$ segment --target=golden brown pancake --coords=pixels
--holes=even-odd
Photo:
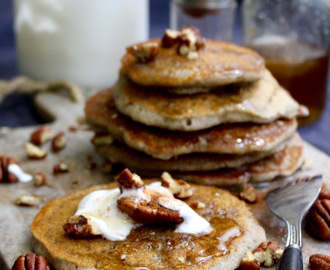
[[[287,91],[280,87],[268,70],[263,78],[251,84],[243,86],[227,91],[223,88],[206,93],[191,95],[178,95],[161,92],[152,91],[133,83],[122,77],[119,80],[113,88],[115,105],[119,111],[136,121],[151,126],[174,130],[193,131],[205,129],[224,123],[252,122],[257,123],[269,123],[280,118],[292,118],[298,115],[299,109],[299,104],[291,97]]]
[[[170,171],[202,171],[215,170],[223,168],[238,168],[244,165],[261,159],[271,155],[278,150],[277,148],[270,152],[251,153],[243,155],[225,155],[202,153],[203,154],[197,153],[182,155],[166,160],[154,158],[134,149],[129,147],[124,144],[117,141],[115,141],[110,145],[102,145],[96,146],[96,150],[100,155],[109,159],[114,164],[120,163],[125,165],[125,167],[134,168],[138,168],[143,170]],[[282,144],[278,149],[283,148]]]
[[[198,51],[199,56],[197,59],[191,60],[184,56],[178,55],[176,48],[167,49],[160,47],[160,51],[153,61],[146,63],[141,63],[131,54],[127,53],[123,56],[122,61],[121,71],[133,81],[138,84],[149,86],[176,87],[214,87],[240,82],[249,82],[254,81],[262,77],[265,69],[263,58],[255,52],[247,48],[241,47],[233,44],[216,41],[206,41],[205,48]],[[160,42],[158,39],[154,42]]]
[[[240,167],[231,169],[225,164],[232,165],[238,165],[239,160],[225,158],[212,161],[212,155],[200,155],[199,158],[193,155],[181,156],[177,160],[175,159],[164,161],[152,158],[131,149],[121,143],[120,148],[116,142],[110,146],[100,146],[96,148],[101,155],[114,163],[120,163],[143,176],[148,177],[158,175],[163,171],[169,171],[173,176],[181,178],[188,181],[206,185],[216,185],[220,186],[240,183],[249,181],[254,182],[261,182],[270,181],[276,177],[283,176],[287,176],[293,174],[302,165],[303,159],[303,147],[299,135],[296,133],[284,148],[267,157],[254,162],[246,157],[247,163],[251,162]],[[221,170],[207,168],[207,166],[216,166],[219,162]],[[184,163],[185,160],[180,160],[181,157],[185,157],[190,162]]]
[[[74,238],[67,235],[62,227],[75,212],[81,199],[89,193],[96,190],[116,187],[115,182],[105,186],[94,186],[51,201],[44,206],[34,220],[31,227],[31,231],[35,239],[34,247],[37,253],[44,256],[51,265],[57,270],[86,269],[90,270],[103,269],[184,269],[225,269],[232,270],[237,268],[245,252],[256,248],[260,242],[265,241],[265,232],[257,223],[243,201],[239,200],[228,192],[212,187],[198,186],[192,185],[195,193],[185,202],[189,205],[198,202],[204,203],[206,208],[196,209],[195,211],[209,221],[214,229],[209,235],[199,236],[180,233],[174,233],[172,226],[146,225],[132,230],[129,236],[123,241],[111,241],[98,237],[84,239]]]
[[[268,152],[293,135],[297,127],[297,123],[295,119],[282,119],[266,124],[256,124],[248,123],[221,125],[205,130],[193,132],[175,132],[146,126],[134,121],[118,112],[115,106],[111,89],[107,89],[99,92],[88,99],[85,106],[85,113],[89,122],[99,127],[103,127],[107,129],[115,139],[123,142],[134,149],[141,151],[156,158],[165,159],[169,159],[182,154],[197,153],[238,154],[240,155],[255,152]]]

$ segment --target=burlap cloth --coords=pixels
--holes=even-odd
[[[50,91],[60,91],[68,95],[74,102],[81,103],[85,100],[82,89],[75,84],[68,81],[62,80],[51,82],[45,82],[33,80],[27,77],[23,76],[17,76],[10,80],[0,80],[0,104],[6,95],[14,93],[34,94],[34,93]]]

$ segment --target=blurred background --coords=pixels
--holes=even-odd
[[[0,0],[0,80],[10,79],[18,75],[17,53],[15,48],[13,24],[13,0]],[[41,121],[33,110],[31,95],[21,95],[13,94],[5,98],[0,104],[0,127],[8,126],[9,127],[18,127],[37,124]],[[330,155],[330,98],[327,94],[326,101],[326,109],[320,118],[312,124],[298,128],[303,138]],[[170,5],[169,0],[150,0],[149,17],[149,34],[151,38],[156,37],[161,37],[165,29],[169,27],[170,23]],[[237,44],[242,44],[242,9],[243,1],[238,0],[234,18],[233,37],[233,42]],[[328,73],[328,91],[329,89],[329,71]]]

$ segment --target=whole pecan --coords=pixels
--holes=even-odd
[[[19,164],[13,157],[2,155],[4,156],[0,156],[0,183],[3,182],[11,183],[19,181],[18,180],[18,178],[12,173],[7,169],[9,169],[9,165],[14,164],[20,165]]]
[[[122,194],[117,201],[117,205],[119,209],[127,213],[131,218],[140,223],[146,224],[165,223],[179,223],[183,222],[183,218],[179,216],[178,211],[173,210],[163,207],[159,202],[159,198],[166,197],[169,199],[176,200],[173,195],[168,189],[161,187],[157,190],[147,188],[139,176],[131,173],[127,168],[118,176],[117,182]],[[143,192],[133,192],[141,187]],[[133,191],[131,192],[125,193],[125,191]]]
[[[329,256],[322,254],[313,254],[309,259],[309,263],[312,270],[329,270],[330,268],[330,256]]]
[[[50,270],[50,267],[48,263],[44,257],[42,256],[37,256],[36,254],[32,253],[28,253],[24,256],[22,255],[17,258],[12,268],[12,270]]]
[[[325,184],[323,184],[320,192],[319,195],[318,199],[330,199],[330,191]]]
[[[329,240],[330,238],[330,199],[318,199],[314,204],[308,214],[307,218],[307,222],[306,224],[308,229],[312,235],[322,240]]]

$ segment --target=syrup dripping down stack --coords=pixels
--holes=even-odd
[[[303,163],[303,147],[297,129],[296,117],[308,115],[307,109],[296,102],[278,83],[265,67],[262,57],[252,50],[224,42],[204,40],[194,27],[187,27],[177,31],[167,30],[161,40],[152,40],[130,46],[123,57],[118,81],[112,88],[98,92],[87,100],[85,108],[86,117],[95,131],[95,136],[92,141],[97,151],[113,164],[121,164],[145,177],[158,176],[164,171],[188,181],[207,185],[230,186],[250,182],[268,181],[280,176],[286,176],[295,172]]]

